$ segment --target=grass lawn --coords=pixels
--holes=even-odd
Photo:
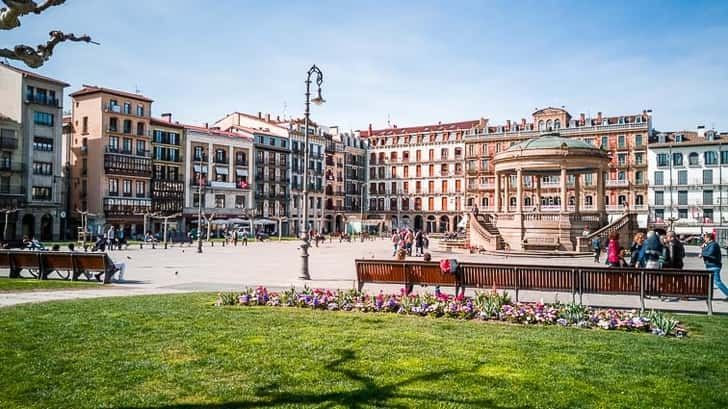
[[[557,327],[532,327],[426,318],[257,307],[212,307],[215,296],[206,293],[71,301],[0,308],[0,408],[118,408],[217,409],[279,407],[357,407],[434,408],[451,407],[518,408],[728,408],[728,317],[681,316],[692,332],[689,339],[662,338],[647,334],[585,330]]]
[[[59,280],[51,279],[47,280],[27,279],[18,279],[0,278],[0,293],[7,292],[14,292],[40,290],[56,290],[79,289],[97,288],[101,287],[101,284],[97,282],[81,281]]]

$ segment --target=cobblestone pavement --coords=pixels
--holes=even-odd
[[[109,252],[115,262],[124,261],[127,265],[125,280],[103,289],[63,291],[44,291],[0,294],[0,306],[65,299],[196,291],[220,291],[262,285],[272,288],[300,287],[306,284],[313,287],[340,288],[352,288],[355,284],[354,260],[358,258],[392,258],[390,240],[345,243],[329,242],[310,248],[310,268],[312,281],[306,282],[300,279],[301,261],[298,241],[251,243],[246,247],[240,246],[234,247],[217,244],[213,247],[206,245],[202,254],[198,254],[195,247],[184,247],[131,249]],[[559,258],[474,255],[456,251],[451,252],[441,251],[434,240],[430,250],[434,261],[446,257],[466,261],[543,265],[595,265],[591,257]],[[634,308],[639,306],[639,298],[629,296],[584,296],[583,302],[594,305],[607,305]],[[706,311],[705,301],[665,301],[647,300],[647,307],[691,311]],[[521,292],[522,300],[571,301],[571,294]],[[702,268],[702,262],[689,249],[685,268]],[[714,312],[728,312],[728,303],[722,300],[723,295],[717,292],[718,300],[714,302]],[[366,285],[369,290],[399,291],[399,286],[386,286]],[[724,272],[724,281],[728,279],[728,273]]]

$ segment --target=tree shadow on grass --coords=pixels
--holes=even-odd
[[[367,407],[384,407],[397,409],[413,407],[412,405],[398,404],[393,401],[404,399],[412,400],[415,407],[423,405],[463,405],[494,409],[503,408],[518,409],[513,405],[503,406],[490,399],[480,399],[463,396],[449,396],[447,391],[441,392],[431,387],[429,392],[405,392],[403,388],[414,383],[438,380],[445,376],[461,372],[474,372],[475,368],[463,370],[446,370],[425,372],[396,382],[378,383],[374,377],[343,367],[347,362],[356,360],[356,355],[351,349],[340,350],[340,357],[324,366],[329,370],[361,385],[351,390],[328,392],[292,392],[280,391],[281,387],[278,383],[272,383],[256,389],[255,394],[256,400],[243,400],[210,404],[172,404],[153,407],[155,409],[233,409],[273,407],[283,405],[318,405],[323,408],[340,407],[356,408]],[[142,409],[135,407],[125,407],[121,409]]]

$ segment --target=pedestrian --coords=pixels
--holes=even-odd
[[[622,260],[620,256],[621,248],[619,244],[619,235],[615,232],[611,232],[608,237],[607,254],[607,264],[611,267],[620,267],[622,263]]]
[[[669,268],[682,269],[684,265],[683,260],[685,256],[685,249],[683,243],[679,240],[674,231],[667,232],[666,246],[668,250],[669,254],[670,263]]]
[[[653,229],[647,232],[646,239],[641,249],[639,257],[643,260],[646,268],[651,269],[657,269],[661,268],[660,261],[662,257],[664,262],[664,247],[661,242],[658,234]]]
[[[247,229],[242,232],[242,245],[247,247],[248,243],[248,233]]]
[[[630,259],[629,266],[639,268],[644,267],[644,261],[640,257],[642,247],[644,243],[645,238],[643,232],[639,232],[634,236],[632,244],[630,248]]]
[[[234,246],[237,246],[238,244],[239,236],[240,232],[236,230],[234,230],[233,233],[233,240]]]
[[[108,229],[106,236],[106,239],[109,250],[113,250],[115,239],[115,229],[113,225]]]
[[[393,247],[393,252],[392,256],[394,257],[396,254],[398,247],[398,246],[400,239],[399,235],[395,232],[393,234],[391,239]]]
[[[429,238],[426,233],[423,232],[422,236],[423,240],[423,246],[424,250],[428,250],[429,246]]]
[[[416,256],[418,256],[423,255],[424,251],[423,250],[423,235],[422,233],[419,229],[415,235],[415,248]]]
[[[477,219],[479,212],[479,210],[477,205],[475,205],[473,209],[473,214],[476,219]]]
[[[599,236],[595,236],[592,240],[592,246],[594,253],[594,262],[599,262],[602,246],[601,240]]]
[[[728,287],[722,282],[720,274],[722,267],[722,253],[720,248],[714,237],[713,233],[706,233],[704,236],[704,244],[703,244],[700,256],[703,260],[706,269],[713,273],[714,286],[718,288],[728,298]]]
[[[405,236],[405,240],[407,255],[410,256],[412,255],[412,249],[414,242],[414,235],[412,232],[412,230],[408,229],[406,234]]]

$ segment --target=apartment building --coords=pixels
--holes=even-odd
[[[164,113],[161,118],[151,118],[151,130],[152,138],[151,145],[153,170],[151,184],[152,211],[161,216],[179,214],[183,211],[185,200],[185,146],[186,148],[184,126],[178,123],[173,123],[171,113]],[[161,221],[155,221],[153,231],[159,231]],[[180,231],[185,229],[175,225],[167,228],[174,228]]]
[[[649,226],[675,231],[679,234],[691,235],[723,229],[723,225],[728,226],[728,133],[720,133],[700,127],[695,131],[658,132],[648,145],[649,202]]]
[[[466,204],[469,208],[477,204],[484,211],[492,211],[494,202],[494,173],[492,160],[494,155],[520,142],[536,137],[545,132],[557,132],[563,137],[579,139],[609,152],[611,160],[606,178],[606,209],[611,217],[616,217],[628,210],[636,212],[639,224],[644,228],[647,223],[647,144],[652,131],[652,119],[649,111],[631,115],[603,116],[600,111],[593,119],[583,114],[573,118],[565,109],[550,107],[538,110],[532,114],[531,120],[507,121],[503,124],[490,124],[485,118],[467,123],[470,129],[463,129],[466,147],[467,198]],[[560,183],[558,175],[544,177],[540,184],[543,191],[541,197],[541,207],[558,206]],[[579,202],[595,208],[594,200],[596,188],[593,175],[582,175],[580,198]],[[536,197],[535,184],[526,180],[524,200],[531,202]],[[570,202],[575,201],[573,175],[566,185],[571,187],[568,194]],[[515,197],[510,197],[508,203],[515,206]]]
[[[291,199],[290,177],[291,165],[291,150],[289,138],[260,130],[253,130],[254,140],[254,150],[255,160],[253,170],[255,174],[255,206],[257,216],[269,219],[276,219],[276,224],[269,221],[261,221],[256,228],[267,233],[278,232],[277,222],[280,221],[280,234],[285,235],[294,234],[294,227],[290,219],[289,206]]]
[[[465,132],[475,127],[479,121],[461,122],[399,128],[395,126],[385,129],[360,131],[360,136],[367,139],[369,148],[368,169],[369,197],[368,210],[370,219],[380,218],[380,223],[391,228],[411,227],[431,232],[453,232],[462,219],[465,191],[464,155],[465,147]]]
[[[341,132],[337,126],[327,128],[326,134],[328,150],[333,152],[330,159],[327,155],[326,182],[326,204],[325,211],[333,213],[332,221],[335,231],[350,231],[348,227],[353,221],[358,225],[363,212],[361,205],[365,199],[366,183],[366,159],[367,149],[366,140],[359,137],[353,133]]]
[[[71,143],[71,176],[74,180],[71,199],[73,209],[89,212],[88,227],[92,233],[103,233],[110,225],[124,231],[127,237],[138,237],[143,235],[145,215],[152,211],[151,182],[153,171],[151,152],[151,133],[150,129],[152,100],[146,96],[92,85],[84,85],[81,89],[71,94],[73,135]]]
[[[326,224],[325,203],[325,185],[324,181],[326,148],[327,140],[323,134],[323,130],[315,122],[309,122],[308,171],[308,213],[309,229],[319,232],[331,232],[331,226]],[[292,234],[300,235],[300,230],[303,225],[303,198],[305,155],[304,123],[302,120],[293,120],[283,125],[288,125],[291,148],[291,190],[290,213],[293,229]]]
[[[63,164],[62,155],[62,108],[64,90],[69,84],[0,62],[0,142],[0,200],[5,210],[18,210],[9,214],[6,239],[18,239],[26,236],[46,240],[58,239],[61,234],[61,221],[67,217],[62,206],[63,181],[61,177]],[[1,214],[2,226],[5,232],[5,214]]]
[[[324,229],[329,232],[343,232],[346,228],[346,218],[344,214],[344,201],[345,197],[344,188],[345,184],[344,175],[344,146],[340,138],[336,137],[330,132],[330,128],[326,128],[323,133],[325,144],[325,164],[324,169],[325,175],[324,180],[325,182]]]
[[[189,187],[185,192],[182,224],[188,230],[196,226],[199,209],[208,216],[213,215],[215,220],[241,218],[246,210],[253,207],[253,186],[250,179],[251,167],[251,156],[253,148],[253,135],[248,135],[238,132],[228,132],[215,128],[184,125],[185,159],[184,184]]]

